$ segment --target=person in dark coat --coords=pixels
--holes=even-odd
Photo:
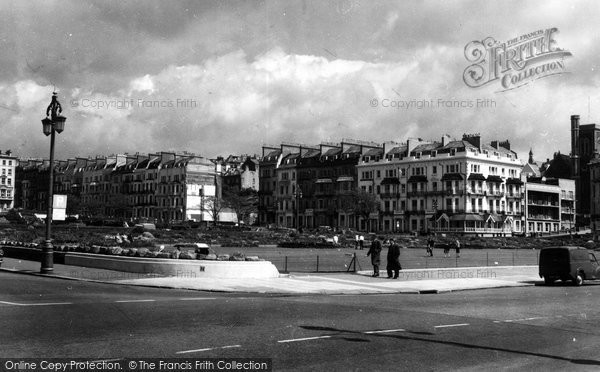
[[[380,256],[382,248],[382,246],[381,241],[377,238],[375,238],[372,243],[370,248],[366,256],[371,256],[371,262],[373,266],[374,270],[373,277],[378,277],[379,275]]]
[[[390,239],[390,245],[388,249],[387,258],[387,270],[388,278],[392,278],[392,273],[394,279],[397,279],[399,275],[399,272],[402,268],[399,260],[400,254],[400,248],[393,239]]]

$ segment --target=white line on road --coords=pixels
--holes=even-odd
[[[218,298],[207,298],[201,297],[203,298],[180,298],[177,300],[184,301],[188,301],[205,300],[215,300]]]
[[[332,336],[327,335],[325,336],[310,337],[304,338],[292,339],[282,340],[276,341],[279,343],[285,343],[296,342],[312,340],[321,339],[331,338]]]
[[[386,330],[368,331],[362,333],[367,334],[372,334],[389,333],[399,332],[403,332],[407,331],[404,329],[388,329],[390,330]]]
[[[30,304],[23,303],[19,303],[4,301],[0,301],[0,303],[9,305],[18,306],[44,306],[63,305],[69,305],[74,304],[70,302],[50,303],[28,303]]]
[[[458,324],[454,324],[442,325],[434,326],[434,328],[445,328],[454,327],[467,326],[470,324],[466,323],[462,323]]]
[[[111,362],[121,361],[125,359],[123,358],[118,358],[114,359],[110,359],[106,360],[107,359],[91,361],[90,363],[94,363]]]
[[[151,299],[146,299],[144,300],[118,300],[114,302],[119,303],[135,303],[150,302],[154,302],[157,300]]]
[[[199,349],[189,350],[183,351],[179,351],[175,353],[177,354],[183,354],[199,352],[214,350],[219,349],[239,348],[242,346],[240,345],[230,345],[228,346],[216,347]]]

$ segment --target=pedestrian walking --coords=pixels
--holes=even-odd
[[[359,246],[360,235],[359,237],[358,233],[356,236],[355,234],[355,250],[358,250]]]
[[[449,257],[450,245],[449,243],[444,243],[444,257]]]
[[[427,245],[426,254],[428,256],[433,257],[433,253],[434,241],[432,237],[430,236],[427,241]]]
[[[456,257],[459,258],[460,256],[460,251],[461,245],[460,247],[460,242],[457,238],[455,242],[455,247]]]
[[[371,262],[373,266],[374,272],[372,276],[374,277],[378,277],[379,275],[380,256],[382,248],[382,245],[380,240],[376,237],[373,241],[369,250],[366,255],[367,257],[371,255]]]
[[[399,271],[402,269],[399,259],[400,255],[400,247],[395,243],[394,239],[390,239],[390,245],[388,249],[387,258],[387,266],[386,266],[388,278],[398,279],[399,275]]]
[[[360,234],[359,241],[360,250],[363,250],[364,248],[364,237],[365,236],[361,235]]]

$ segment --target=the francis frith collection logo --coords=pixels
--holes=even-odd
[[[501,43],[489,36],[481,41],[473,41],[467,44],[464,51],[466,59],[472,64],[466,68],[463,74],[463,80],[469,87],[476,88],[495,82],[499,83],[501,87],[500,92],[520,87],[538,79],[566,72],[564,58],[571,56],[570,52],[558,47],[553,37],[558,31],[557,27],[528,33]]]

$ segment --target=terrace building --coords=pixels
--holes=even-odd
[[[576,213],[575,200],[575,181],[567,179],[556,179],[541,177],[529,177],[525,184],[525,213],[526,219],[525,234],[549,234],[570,231],[575,228],[575,217]]]
[[[13,208],[15,199],[15,171],[17,164],[17,158],[13,156],[10,150],[3,152],[0,150],[0,212],[3,212]]]
[[[56,162],[55,166],[56,174],[54,188],[55,193],[68,195],[67,208],[76,210],[85,215],[140,221],[153,221],[167,223],[190,220],[201,221],[213,221],[213,216],[208,211],[214,199],[218,195],[215,166],[210,160],[193,154],[161,152],[157,154],[139,155],[120,155],[90,159],[80,158]],[[20,194],[19,207],[41,211],[45,208],[48,177],[48,163],[41,161],[21,162],[17,172],[17,181]]]
[[[510,149],[510,142],[492,141],[488,146],[482,142],[479,134],[463,136],[461,140],[452,140],[447,136],[443,136],[440,141],[424,141],[420,139],[410,139],[405,143],[386,142],[381,150],[364,154],[357,168],[360,189],[375,195],[381,203],[381,209],[370,216],[369,221],[360,221],[360,227],[374,231],[393,231],[398,232],[419,231],[450,232],[489,235],[506,235],[523,232],[523,207],[521,199],[523,183],[520,179],[522,165],[515,152]]]

